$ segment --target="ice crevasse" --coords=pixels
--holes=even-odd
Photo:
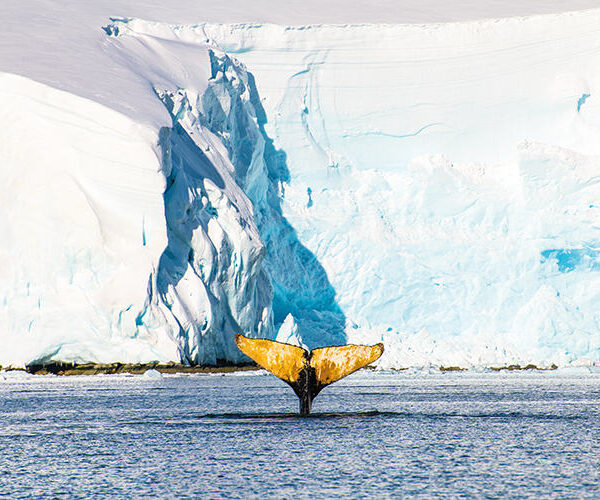
[[[284,26],[239,24],[170,25],[134,19],[115,19],[105,27],[107,49],[115,59],[147,81],[149,91],[166,107],[172,123],[156,130],[102,105],[13,75],[1,75],[0,92],[5,96],[0,114],[0,154],[2,227],[0,297],[0,365],[49,361],[180,361],[200,364],[243,360],[231,341],[237,331],[316,347],[323,344],[385,342],[386,350],[379,367],[594,364],[600,362],[600,233],[600,146],[597,140],[600,121],[600,10],[574,13],[429,25]]]

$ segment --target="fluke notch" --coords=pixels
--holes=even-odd
[[[235,341],[238,348],[262,367],[290,385],[300,400],[300,415],[310,415],[313,400],[325,386],[337,381],[367,365],[374,362],[382,355],[384,348],[382,343],[371,346],[361,345],[349,345],[318,348],[311,351],[292,345],[264,339],[252,339],[237,333]]]

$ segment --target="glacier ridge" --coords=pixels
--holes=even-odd
[[[224,156],[231,160],[233,181],[241,190],[237,196],[247,196],[251,206],[251,216],[244,227],[236,228],[238,232],[245,232],[248,226],[255,227],[254,240],[264,245],[264,260],[262,255],[256,266],[264,274],[256,285],[256,292],[265,297],[260,303],[265,315],[260,323],[238,322],[236,330],[269,338],[273,336],[271,322],[277,329],[291,314],[298,334],[310,348],[345,343],[345,319],[335,301],[335,294],[322,267],[310,252],[300,244],[294,230],[281,214],[281,200],[285,183],[289,176],[285,163],[285,154],[274,149],[261,126],[262,111],[254,83],[242,65],[225,54],[217,54],[215,49],[210,49],[211,74],[207,88],[201,96],[181,88],[175,92],[157,91],[173,117],[174,130],[184,130],[200,149],[205,148],[198,140],[204,129],[212,132],[226,149]],[[230,307],[247,294],[241,285],[246,274],[255,275],[253,268],[242,261],[239,266],[240,276],[235,279],[219,279],[220,283],[228,282],[231,286],[226,301]],[[169,207],[182,199],[178,194],[165,198],[167,210],[167,222],[170,226]],[[226,249],[218,254],[221,259],[237,258],[237,253]],[[216,281],[210,274],[198,272],[201,282],[210,284]],[[190,246],[191,253],[203,248],[194,241]],[[258,303],[254,302],[246,307],[247,312],[255,311]],[[181,145],[169,146],[170,151],[182,150]],[[197,305],[186,310],[204,310]],[[267,321],[272,306],[273,318]],[[220,327],[221,337],[227,329]],[[220,221],[220,216],[215,212],[215,220]],[[168,261],[164,261],[165,270],[169,267]]]
[[[225,164],[228,181],[214,192],[223,191],[224,198],[239,207],[242,199],[246,205],[243,225],[230,226],[231,217],[218,210],[206,212],[206,202],[200,203],[204,214],[211,213],[213,225],[225,228],[228,243],[239,239],[236,233],[249,233],[249,239],[233,244],[212,243],[208,245],[190,235],[182,238],[182,223],[184,210],[192,220],[198,219],[197,201],[206,197],[205,193],[190,186],[190,175],[182,176],[182,188],[168,187],[165,196],[165,208],[170,237],[168,246],[161,260],[159,276],[169,276],[173,293],[163,291],[155,308],[166,304],[176,325],[185,319],[178,337],[184,344],[194,337],[198,339],[197,345],[222,345],[217,356],[207,356],[206,347],[192,349],[197,354],[189,358],[190,362],[215,362],[219,360],[241,360],[242,356],[232,343],[235,332],[272,338],[290,314],[304,343],[311,348],[345,342],[345,318],[335,299],[335,293],[320,262],[300,243],[294,229],[282,215],[281,202],[289,176],[284,152],[276,149],[264,130],[266,119],[253,77],[242,64],[221,51],[202,35],[188,32],[180,27],[129,19],[115,21],[104,29],[114,42],[120,56],[127,61],[137,43],[143,43],[147,51],[144,60],[135,62],[166,106],[173,121],[173,138],[184,137],[183,141],[167,144],[166,163],[195,170],[194,163],[205,163],[204,171],[198,175],[206,180],[207,169],[222,172]],[[164,60],[165,47],[173,53],[190,45],[206,50],[208,74],[192,79],[165,81],[164,73],[157,77],[156,71],[148,71],[153,61]],[[210,301],[183,303],[194,289],[223,288],[224,293],[213,293]],[[191,283],[186,284],[187,293],[175,293],[189,260]],[[244,256],[245,249],[254,246],[262,248],[256,256]],[[206,271],[220,266],[230,270],[225,275]],[[193,155],[180,154],[187,146],[198,151]],[[215,156],[206,152],[218,150],[217,143],[226,149]],[[211,311],[212,322],[207,320],[205,311]],[[216,296],[223,307],[215,309]],[[166,175],[171,177],[171,166],[166,166]],[[184,359],[188,360],[187,348],[183,348]],[[198,335],[196,324],[205,332]],[[214,235],[208,232],[208,240],[214,240]],[[207,145],[206,136],[214,137]],[[180,157],[175,162],[168,155]]]

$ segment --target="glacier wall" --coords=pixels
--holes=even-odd
[[[598,118],[598,11],[547,16],[433,25],[381,25],[285,27],[270,25],[223,25],[169,26],[135,20],[123,22],[121,28],[167,39],[215,46],[245,63],[256,84],[256,99],[265,115],[258,120],[260,133],[286,167],[273,177],[282,198],[281,213],[324,270],[334,292],[332,312],[343,312],[346,338],[357,343],[384,340],[389,348],[380,366],[437,364],[466,366],[520,363],[541,365],[597,362],[600,348],[599,321],[595,306],[599,294],[597,212],[598,145],[596,138]],[[233,161],[246,149],[247,133],[230,133],[242,119],[234,112],[228,128],[209,118],[207,126],[222,137]],[[319,337],[286,321],[280,339],[294,330],[306,344],[319,344]],[[241,179],[240,184],[257,208],[264,201]],[[312,280],[293,282],[292,294],[301,295]],[[301,303],[301,310],[309,311],[313,304]],[[299,310],[287,307],[294,319]]]
[[[380,366],[437,364],[468,366],[518,363],[542,365],[597,362],[599,353],[598,315],[594,305],[598,297],[597,174],[597,68],[598,11],[545,16],[434,25],[379,25],[286,27],[270,25],[216,25],[172,26],[132,19],[116,21],[112,29],[132,37],[208,47],[211,74],[201,98],[187,82],[176,85],[187,114],[222,140],[235,170],[235,180],[253,204],[256,228],[266,248],[264,268],[272,286],[275,329],[285,320],[277,338],[313,346],[344,341],[371,342],[383,339],[389,347]]]
[[[600,10],[523,18],[423,25],[286,26],[238,24],[171,25],[134,19],[114,19],[104,29],[103,52],[148,88],[140,107],[153,100],[166,109],[169,125],[136,120],[144,108],[123,115],[94,102],[3,73],[0,90],[8,103],[0,112],[0,161],[3,183],[3,263],[0,364],[25,364],[36,361],[178,361],[201,364],[243,360],[232,341],[236,331],[317,347],[324,344],[386,342],[381,367],[437,365],[480,366],[533,363],[542,366],[600,362],[600,316],[595,307],[600,291],[598,111]]]
[[[276,150],[264,130],[265,117],[252,75],[243,67],[205,39],[176,26],[125,19],[116,21],[104,28],[116,50],[115,54],[144,74],[168,110],[173,123],[172,131],[162,129],[170,140],[162,141],[164,171],[167,176],[165,208],[169,242],[158,269],[158,296],[143,322],[150,330],[168,320],[181,348],[182,360],[193,363],[213,363],[223,360],[238,361],[244,359],[233,343],[234,334],[240,331],[265,337],[275,337],[275,330],[289,315],[304,344],[309,347],[345,343],[345,317],[335,301],[335,294],[320,263],[299,241],[294,230],[282,215],[281,196],[289,176],[284,152]],[[209,71],[182,75],[168,74],[164,67],[173,66],[172,59],[185,57],[189,61],[189,45],[202,51],[200,66]],[[220,197],[220,208],[212,201],[211,192]],[[142,60],[138,46],[145,47]],[[223,203],[233,209],[226,213]]]
[[[297,230],[300,240],[314,253],[327,272],[348,321],[347,334],[350,341],[385,341],[388,348],[380,366],[436,364],[465,366],[519,363],[541,365],[599,362],[600,349],[600,317],[596,306],[600,294],[598,217],[599,129],[600,11],[431,25],[376,25],[284,27],[269,25],[202,25],[204,31],[219,47],[243,61],[254,75],[268,120],[264,130],[286,154],[290,173],[282,213]]]
[[[136,318],[145,307],[148,283],[152,281],[158,259],[166,244],[162,195],[164,183],[153,130],[95,102],[14,75],[0,74],[0,176],[0,262],[0,366],[19,366],[54,359],[79,362],[107,362],[121,361],[144,362],[178,359],[177,348],[164,333],[149,336],[137,329]]]
[[[17,366],[54,361],[75,362],[126,362],[179,361],[190,364],[214,364],[245,359],[232,342],[236,332],[272,338],[285,318],[306,333],[305,343],[310,346],[345,342],[344,319],[322,266],[297,239],[295,231],[281,214],[281,193],[287,174],[284,153],[277,151],[262,129],[263,112],[253,80],[244,67],[207,43],[191,44],[117,23],[105,27],[112,58],[145,79],[156,101],[161,102],[173,122],[160,128],[141,124],[98,103],[10,74],[2,74],[1,93],[9,103],[0,114],[3,134],[0,154],[2,171],[7,182],[2,206],[5,238],[1,248],[6,266],[3,284],[3,310],[0,339],[0,366]],[[39,194],[23,205],[23,193],[28,186]],[[191,70],[183,69],[190,59],[199,61]]]

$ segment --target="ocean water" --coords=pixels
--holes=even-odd
[[[311,418],[297,417],[297,399],[288,386],[264,372],[217,375],[55,377],[0,372],[0,496],[9,498],[200,497],[216,498],[395,497],[507,497],[598,498],[600,494],[600,374],[583,369],[551,372],[493,373],[360,372],[325,389],[315,401]]]

